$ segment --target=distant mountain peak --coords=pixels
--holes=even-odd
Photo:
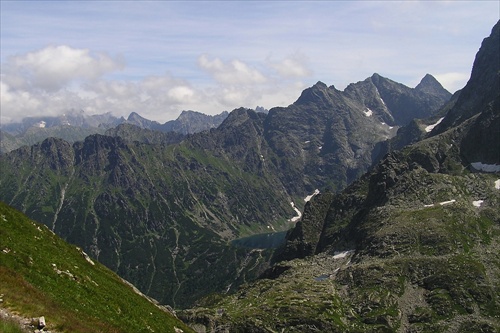
[[[322,81],[318,81],[313,87],[321,88],[325,89],[323,88],[328,88],[328,86],[324,83]]]
[[[325,83],[319,81],[311,87],[304,90],[301,95],[294,104],[301,105],[311,103],[315,103],[321,101],[322,104],[331,104],[330,91],[334,91],[334,89],[330,89]]]
[[[146,120],[145,118],[141,116],[136,112],[131,112],[127,119],[129,121],[136,120],[140,119],[138,120]]]
[[[370,78],[374,84],[378,83],[380,79],[385,79],[384,77],[377,73],[374,73]]]
[[[427,74],[421,79],[420,83],[414,88],[418,91],[422,91],[431,93],[436,94],[444,94],[448,95],[449,93],[439,82],[435,77],[429,74]]]

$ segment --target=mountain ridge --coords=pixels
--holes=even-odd
[[[482,148],[485,137],[498,134],[500,109],[499,98],[500,92],[495,86],[471,80],[463,90],[483,91],[484,95],[471,101],[457,98],[449,112],[461,122],[438,134],[431,132],[428,137],[401,150],[389,153],[367,173],[338,193],[321,193],[314,196],[306,205],[302,218],[287,235],[285,245],[275,253],[272,266],[257,280],[240,288],[235,294],[217,298],[213,297],[200,300],[196,309],[182,311],[181,317],[191,323],[203,324],[209,329],[225,327],[232,331],[257,332],[285,330],[291,332],[370,332],[497,332],[500,328],[500,300],[499,295],[500,267],[497,256],[500,245],[500,180],[494,170],[489,173],[472,165],[468,156],[474,152],[481,162],[490,152]],[[480,52],[491,56],[474,63],[473,74],[488,66],[480,61],[498,63],[499,49],[483,43]],[[463,104],[479,110],[474,116],[467,117],[468,110]],[[213,316],[215,308],[225,316]],[[500,20],[492,34],[500,28]],[[488,102],[483,96],[492,96]]]
[[[243,108],[232,111],[218,127],[183,137],[170,137],[126,124],[106,132],[113,137],[95,134],[73,144],[57,139],[47,139],[40,144],[15,150],[0,157],[0,165],[5,172],[0,176],[0,183],[4,189],[1,199],[37,218],[65,239],[84,248],[88,253],[133,283],[145,293],[173,306],[186,307],[206,293],[232,288],[262,273],[268,266],[270,254],[232,246],[226,243],[240,237],[286,230],[292,225],[292,217],[305,205],[301,198],[326,185],[337,192],[364,172],[372,164],[371,150],[374,144],[393,135],[393,129],[370,116],[362,103],[342,93],[321,85],[327,104],[313,101],[284,108],[273,108],[266,114]],[[133,115],[138,122],[143,118]]]

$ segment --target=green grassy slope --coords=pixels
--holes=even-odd
[[[80,249],[65,242],[42,225],[29,219],[23,214],[0,202],[0,294],[4,294],[1,306],[25,317],[46,316],[47,328],[63,332],[181,332],[191,332],[191,330],[164,309],[157,306],[144,297],[134,292],[133,288],[125,283],[114,273],[99,263],[91,261]]]

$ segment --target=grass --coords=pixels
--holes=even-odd
[[[182,328],[185,332],[191,331],[184,324],[143,297],[137,294],[114,273],[97,262],[93,265],[87,261],[79,248],[66,243],[42,225],[30,220],[26,216],[0,202],[0,288],[0,294],[4,295],[3,306],[24,317],[46,316],[48,328],[63,332],[175,332],[174,327]]]
[[[10,319],[0,318],[0,332],[5,333],[27,333],[20,326],[16,321]]]

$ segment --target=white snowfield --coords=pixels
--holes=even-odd
[[[499,179],[495,181],[495,187],[496,189],[500,189],[500,179]]]
[[[438,203],[443,206],[444,205],[448,205],[453,203],[457,201],[454,199],[451,200]]]
[[[491,173],[500,172],[500,165],[496,164],[485,164],[481,162],[474,162],[470,164],[475,170],[487,172]]]
[[[354,250],[350,250],[346,251],[340,252],[335,252],[333,258],[336,259],[344,258],[345,257],[349,254],[354,252]]]
[[[304,199],[305,202],[309,202],[312,198],[313,197],[321,192],[317,189],[316,189],[313,194],[306,196]]]
[[[477,207],[481,207],[481,206],[484,201],[485,200],[479,200],[471,202],[473,203],[473,206]]]
[[[373,115],[373,111],[368,108],[367,107],[367,111],[363,111],[366,117],[369,117]]]
[[[292,207],[295,211],[297,214],[298,215],[292,218],[291,219],[292,222],[296,222],[297,221],[301,218],[302,214],[300,210],[295,206],[294,202],[290,202],[290,203]]]
[[[429,125],[426,127],[425,126],[425,131],[428,132],[430,132],[445,118],[443,117],[439,119],[436,123]]]
[[[456,202],[456,200],[455,199],[451,199],[453,200],[445,201],[438,203],[438,204],[442,206],[451,204]],[[427,208],[432,207],[435,205],[433,204],[425,204],[424,207]]]
[[[301,218],[302,214],[300,210],[295,206],[294,202],[290,202],[290,203],[292,207],[295,211],[297,215],[296,216],[291,218],[290,220],[291,222],[295,222],[299,220]],[[320,193],[320,192],[317,188],[312,194],[305,197],[304,200],[305,202],[309,202],[314,196]]]

